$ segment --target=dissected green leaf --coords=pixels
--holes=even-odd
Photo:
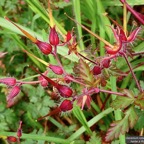
[[[134,98],[131,94],[130,96],[130,92],[127,96],[129,97],[120,96],[116,96],[118,97],[111,103],[111,106],[115,109],[122,108],[123,109],[127,107],[134,102],[135,99]]]
[[[144,91],[144,81],[140,81],[140,85]]]
[[[135,101],[135,105],[140,106],[141,109],[144,109],[144,99],[138,99]]]
[[[87,141],[86,144],[97,144],[95,143],[100,144],[102,143],[101,138],[102,137],[97,136],[95,132],[93,132],[88,143]]]
[[[128,121],[125,117],[124,119],[114,122],[110,125],[112,127],[108,129],[105,140],[108,141],[110,141],[114,139],[114,138],[118,138],[121,133],[123,132],[124,135],[124,132],[128,131]]]
[[[134,102],[134,99],[133,99],[126,97],[120,97],[118,96],[112,103],[111,105],[114,109],[123,108],[123,109],[127,107],[132,103]]]
[[[93,75],[91,71],[90,72],[90,68],[88,64],[82,59],[79,60],[80,65],[79,69],[80,71],[80,75],[82,79],[86,82],[88,82],[93,83],[94,81]]]
[[[27,126],[29,126],[35,128],[42,128],[42,126],[34,119],[33,118],[30,112],[28,112],[24,114],[24,122],[26,122]]]
[[[133,106],[129,108],[125,113],[125,114],[128,118],[129,126],[131,128],[133,128],[138,118],[138,117]]]
[[[120,134],[126,134],[124,133],[128,132],[129,128],[133,128],[138,118],[138,117],[135,111],[133,106],[129,108],[125,113],[125,117],[121,120],[116,121],[111,124],[110,126],[111,126],[108,130],[106,136],[106,141],[110,141],[114,139],[114,138],[118,138]]]
[[[99,79],[95,81],[92,71],[91,71],[89,66],[88,63],[87,63],[82,59],[80,59],[78,63],[78,67],[77,67],[79,71],[80,76],[82,80],[83,81],[87,84],[91,86],[97,85],[99,83]]]
[[[135,96],[133,92],[133,91],[127,89],[123,89],[122,92],[127,95],[127,97],[132,98],[136,97]]]
[[[134,127],[135,130],[137,131],[138,130],[142,130],[140,129],[144,128],[144,121],[143,123],[144,119],[144,111],[139,110],[141,109],[136,109],[136,112],[138,116],[138,119]]]
[[[142,109],[144,109],[144,92],[140,94],[139,94],[137,98],[134,103],[134,104],[138,106]]]

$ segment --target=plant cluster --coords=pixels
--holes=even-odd
[[[88,52],[82,53],[78,51],[78,45],[77,36],[73,29],[64,35],[61,34],[57,26],[53,24],[53,19],[50,7],[49,8],[49,12],[51,23],[48,40],[48,42],[43,41],[35,37],[20,26],[9,19],[10,18],[5,17],[6,20],[20,30],[24,36],[28,38],[32,43],[36,45],[38,49],[43,55],[47,56],[51,55],[56,61],[56,64],[49,63],[43,59],[38,57],[28,50],[23,48],[22,51],[32,58],[45,65],[44,71],[40,72],[36,66],[29,65],[28,68],[37,74],[36,76],[37,80],[29,81],[21,80],[11,77],[0,78],[0,83],[5,84],[10,89],[9,93],[6,97],[6,107],[9,108],[16,106],[19,102],[21,100],[19,95],[21,90],[24,85],[34,85],[39,84],[45,90],[50,90],[50,95],[58,99],[59,103],[53,110],[44,115],[39,115],[35,116],[38,123],[42,123],[43,121],[47,121],[46,117],[56,115],[60,113],[73,112],[75,117],[80,121],[86,130],[89,136],[94,134],[91,127],[94,123],[92,122],[88,124],[84,115],[81,111],[85,109],[85,105],[89,110],[93,104],[93,96],[104,94],[106,94],[105,100],[101,105],[100,109],[104,110],[107,104],[110,102],[109,108],[103,112],[102,111],[97,115],[101,117],[100,119],[110,112],[115,111],[115,121],[112,122],[106,132],[99,141],[111,142],[119,137],[120,141],[125,140],[121,137],[127,132],[135,126],[140,117],[138,113],[139,111],[144,109],[144,93],[143,82],[140,83],[138,77],[135,73],[135,69],[142,66],[144,63],[138,60],[134,68],[129,60],[137,57],[141,57],[144,52],[135,52],[133,48],[133,43],[140,38],[139,34],[143,32],[143,26],[137,26],[130,32],[127,31],[127,27],[125,24],[127,20],[126,14],[126,10],[130,11],[135,18],[143,25],[144,23],[144,16],[136,11],[128,4],[126,0],[120,0],[124,7],[125,16],[123,20],[125,25],[123,27],[116,21],[109,17],[113,24],[113,25],[106,26],[112,31],[112,36],[114,40],[110,42],[89,30],[88,28],[66,14],[64,15],[67,17],[104,44],[103,47],[105,50],[105,55],[99,57],[99,50],[97,47],[97,53],[93,54],[94,52],[89,50]],[[58,51],[60,51],[63,46],[68,48],[67,56],[74,54],[78,60],[74,67],[73,73],[68,73],[61,59],[63,57],[58,55]],[[126,81],[124,79],[131,75],[137,87],[133,90],[124,87],[119,88],[119,82]],[[20,143],[20,139],[22,136],[21,128],[22,122],[20,122],[20,125],[17,131],[18,138],[10,136],[6,139],[11,142],[16,141]],[[130,70],[125,71],[118,69],[117,65],[122,58],[129,69]],[[52,71],[53,77],[48,76]],[[94,139],[99,140],[97,134]],[[75,140],[70,138],[69,136],[68,141]],[[110,97],[112,97],[113,101],[109,101]],[[6,54],[1,52],[1,56]],[[102,101],[99,97],[98,101]],[[91,144],[92,142],[92,136],[91,138]]]

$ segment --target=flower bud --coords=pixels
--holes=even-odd
[[[70,41],[72,37],[72,34],[69,30],[66,35],[66,42]]]
[[[62,75],[63,73],[63,71],[61,67],[60,66],[52,65],[50,63],[49,67],[54,73],[58,75]]]
[[[7,101],[7,103],[6,107],[8,108],[12,107],[15,103],[14,99],[11,99]]]
[[[8,96],[7,97],[7,102],[12,100],[15,96],[19,94],[20,90],[20,87],[18,86],[14,86],[11,90]]]
[[[17,131],[17,136],[19,139],[22,135],[22,121],[20,121],[18,130]]]
[[[99,66],[94,66],[93,70],[92,70],[94,75],[98,75],[101,74],[101,67]]]
[[[7,139],[9,142],[17,142],[17,138],[13,136],[8,136]]]
[[[103,69],[104,68],[108,68],[110,65],[110,59],[104,59],[102,62]]]
[[[17,136],[20,137],[22,136],[22,131],[23,130],[19,129],[17,131]]]
[[[59,85],[58,84],[57,89],[61,95],[61,96],[66,98],[71,97],[73,92],[72,89],[67,86],[63,85]]]
[[[46,80],[41,76],[39,76],[39,80],[42,81],[40,83],[42,87],[47,87],[48,85],[48,81]]]
[[[10,86],[14,86],[16,83],[16,79],[11,77],[7,77],[9,78],[4,78],[0,79],[0,83],[6,84],[6,85]]]
[[[71,75],[66,75],[64,78],[65,82],[67,83],[71,83],[73,81],[70,79],[74,77]]]
[[[55,25],[54,27],[50,28],[49,41],[51,45],[57,46],[59,43],[59,38],[57,33],[55,29]]]
[[[71,110],[73,107],[73,105],[71,101],[69,100],[64,100],[60,105],[59,107],[62,112],[65,112]]]
[[[45,42],[44,42],[37,40],[37,42],[35,43],[41,51],[43,54],[47,55],[51,53],[52,49],[52,47],[49,43]]]
[[[39,76],[38,78],[42,87],[47,87],[48,86],[48,82],[43,76]],[[47,75],[48,71],[46,71],[45,70],[44,75]]]

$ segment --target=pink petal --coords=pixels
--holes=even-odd
[[[127,42],[133,42],[135,39],[137,35],[142,28],[140,27],[137,28],[131,33],[127,39]]]

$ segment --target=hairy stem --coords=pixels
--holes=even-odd
[[[82,82],[75,79],[68,75],[67,74],[67,78],[72,81],[76,83],[80,84],[84,86],[86,86],[86,84],[82,83]]]
[[[132,53],[132,56],[135,56],[139,55],[144,54],[144,52],[135,52],[137,53]]]
[[[64,74],[67,75],[67,74],[64,68],[63,67],[62,63],[61,62],[58,57],[57,52],[57,46],[55,46],[54,49],[53,55],[54,55],[59,65],[62,69]]]
[[[17,81],[17,83],[24,84],[37,84],[41,82],[42,81],[26,81],[28,82],[24,81]]]
[[[106,90],[99,89],[100,92],[104,92],[105,93],[117,95],[122,96],[127,96],[125,94],[118,92],[117,92]]]

